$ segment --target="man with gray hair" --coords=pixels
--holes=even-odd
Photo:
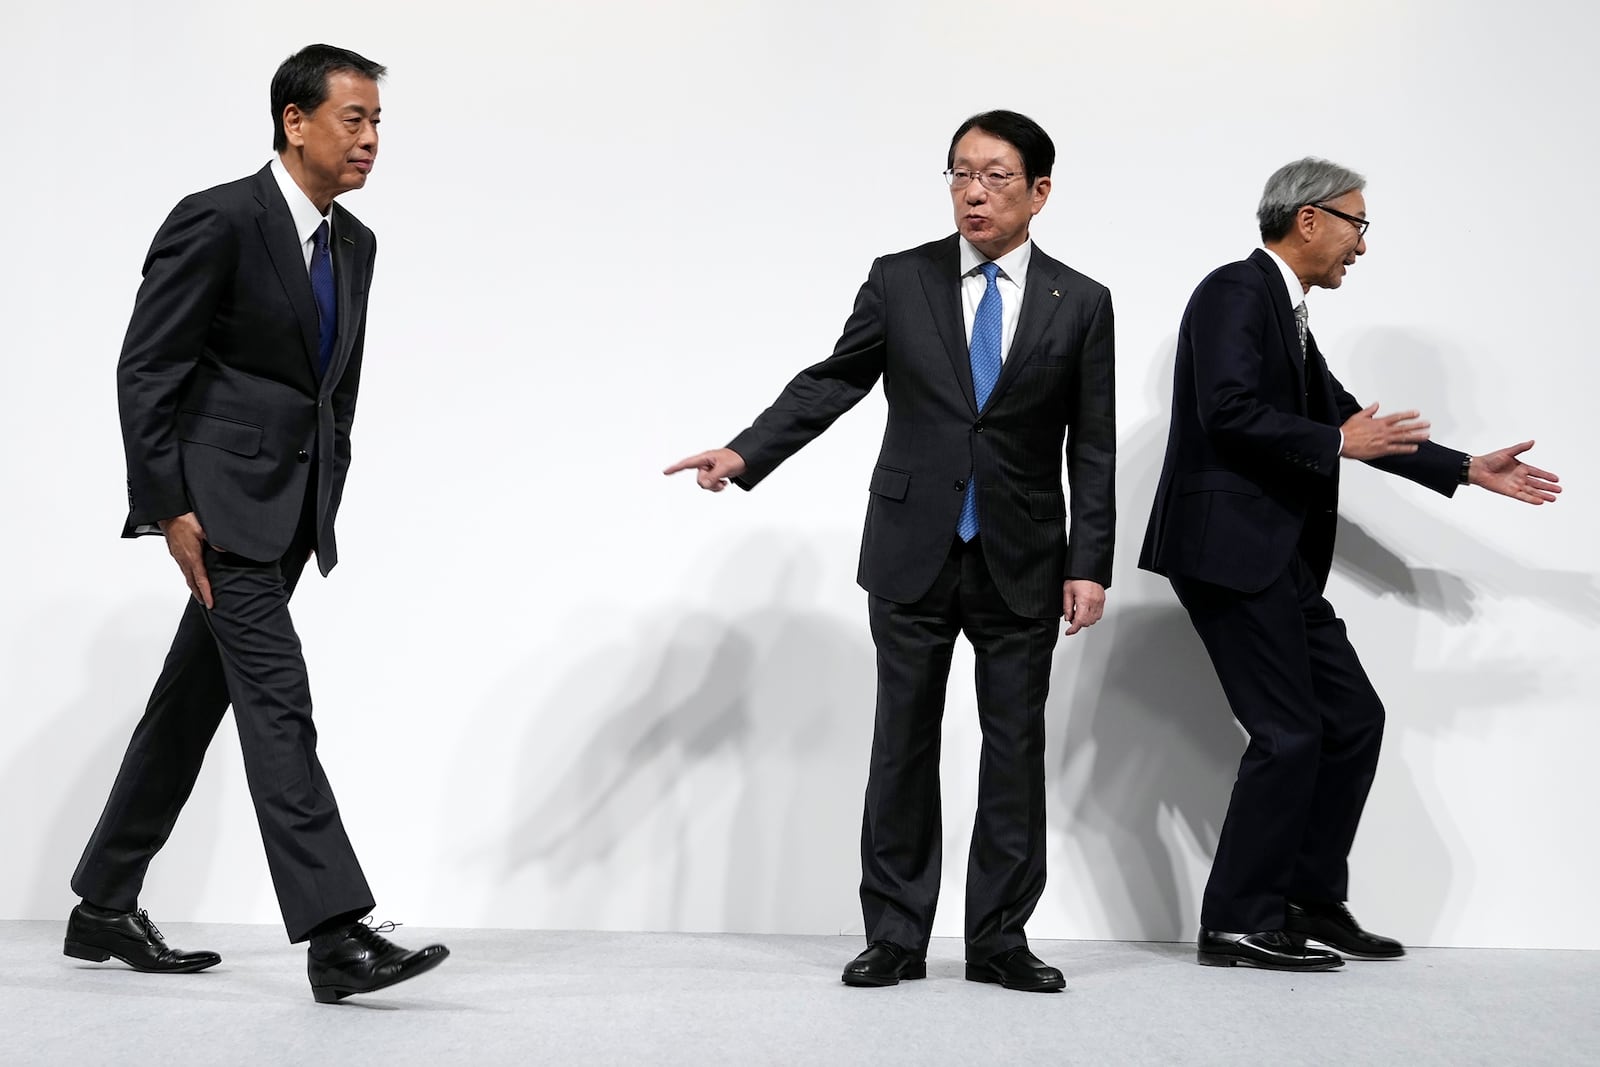
[[[1347,859],[1377,766],[1385,711],[1324,592],[1333,554],[1340,458],[1360,460],[1449,496],[1468,483],[1535,505],[1556,499],[1557,476],[1522,462],[1531,440],[1476,457],[1434,444],[1416,410],[1379,416],[1377,404],[1363,406],[1334,378],[1307,327],[1305,296],[1313,286],[1334,290],[1367,246],[1363,177],[1326,160],[1308,158],[1284,166],[1268,180],[1257,214],[1264,248],[1208,274],[1193,294],[1180,326],[1167,450],[1139,566],[1167,576],[1207,650],[1234,714],[1249,735],[1202,903],[1197,958],[1204,965],[1323,971],[1343,965],[1343,955],[1376,960],[1404,955],[1400,942],[1365,932],[1346,908]]]

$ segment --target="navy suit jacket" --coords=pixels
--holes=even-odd
[[[981,411],[976,402],[961,309],[958,237],[953,236],[874,261],[831,357],[799,373],[770,407],[729,444],[747,463],[736,483],[749,490],[867,394],[882,377],[888,409],[884,439],[872,476],[857,579],[865,589],[894,602],[913,603],[929,590],[949,555],[968,479],[976,477],[981,547],[999,592],[1013,612],[1038,619],[1062,615],[1062,581],[1075,577],[1110,585],[1115,517],[1114,485],[1115,427],[1113,310],[1108,289],[1033,248],[1015,335],[996,385]],[[1063,489],[1063,458],[1072,505]]]
[[[127,470],[129,511],[122,536],[151,532],[151,523],[194,511],[212,546],[262,562],[283,556],[297,531],[315,470],[316,554],[323,575],[337,563],[334,524],[350,459],[350,437],[364,345],[367,291],[377,246],[372,232],[336,203],[331,209],[338,330],[327,373],[319,373],[317,313],[300,241],[287,204],[268,166],[253,176],[188,196],[179,203],[157,232],[149,252],[116,373]]]
[[[1247,593],[1258,592],[1284,572],[1297,550],[1325,585],[1333,556],[1340,462],[1340,425],[1364,407],[1333,376],[1310,334],[1303,360],[1292,308],[1277,266],[1267,251],[1257,250],[1248,259],[1218,268],[1198,285],[1185,311],[1179,333],[1168,446],[1139,562],[1140,568],[1205,581]],[[1454,495],[1465,454],[1427,441],[1413,454],[1370,461],[1373,466],[1399,474],[1448,496]]]

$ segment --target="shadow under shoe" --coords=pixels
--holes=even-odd
[[[320,951],[316,947],[308,948],[308,977],[317,1003],[335,1003],[350,995],[375,992],[416,976],[434,968],[448,957],[449,951],[443,944],[433,944],[418,950],[407,950],[387,940],[379,933],[392,931],[396,924],[388,922],[375,927],[363,922],[350,924],[337,941]]]
[[[1289,936],[1303,944],[1307,940],[1317,942],[1346,956],[1366,960],[1397,959],[1405,955],[1405,947],[1397,940],[1368,932],[1362,928],[1342,902],[1287,901],[1286,906],[1285,931]]]
[[[922,979],[926,977],[925,956],[886,940],[874,942],[847,965],[841,977],[843,984],[859,987],[883,987],[896,985],[902,980]]]
[[[1343,967],[1344,960],[1335,952],[1307,946],[1280,930],[1264,931],[1243,934],[1215,931],[1201,927],[1197,943],[1197,958],[1200,965],[1227,967],[1243,964],[1265,969],[1295,971],[1323,971]]]
[[[207,951],[184,951],[169,948],[144,909],[130,912],[95,914],[80,904],[74,907],[69,917],[63,951],[66,956],[93,962],[104,962],[113,957],[138,971],[150,973],[191,973],[203,970],[222,962],[219,954]]]

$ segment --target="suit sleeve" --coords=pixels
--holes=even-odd
[[[1365,461],[1374,468],[1404,477],[1451,498],[1460,484],[1460,471],[1467,454],[1427,440],[1419,446],[1417,452],[1407,455],[1383,457]],[[1365,407],[1345,389],[1330,370],[1329,374],[1334,390],[1341,424]]]
[[[1339,460],[1339,430],[1262,400],[1262,362],[1267,341],[1262,327],[1271,317],[1258,287],[1240,278],[1214,277],[1191,311],[1190,328],[1194,351],[1195,392],[1201,426],[1218,445],[1242,450],[1297,472],[1313,471],[1331,476]]]
[[[1116,518],[1115,491],[1115,464],[1116,444],[1114,366],[1114,314],[1110,292],[1104,289],[1092,317],[1080,356],[1076,409],[1069,413],[1066,462],[1070,500],[1070,525],[1064,579],[1087,579],[1109,588],[1111,581]]]
[[[868,394],[884,372],[886,343],[883,272],[881,259],[874,262],[831,357],[796,374],[773,403],[727,445],[745,461],[746,471],[733,481],[746,491],[754,488],[781,463],[801,449]]]
[[[117,367],[118,404],[126,459],[131,530],[191,511],[184,481],[176,431],[179,399],[185,383],[201,357],[212,321],[238,257],[237,237],[216,205],[201,194],[182,200],[158,230],[144,264],[142,279]]]

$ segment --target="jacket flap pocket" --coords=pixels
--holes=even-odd
[[[1031,517],[1037,520],[1063,519],[1066,514],[1065,496],[1063,491],[1029,491],[1029,505]]]
[[[1217,491],[1234,493],[1252,496],[1263,496],[1262,488],[1247,479],[1230,471],[1214,469],[1193,472],[1184,476],[1181,482],[1181,492],[1185,494],[1198,492]]]
[[[178,420],[178,436],[185,441],[213,446],[246,457],[256,456],[260,449],[262,431],[260,427],[251,424],[193,411],[182,411]]]
[[[910,473],[883,466],[878,466],[874,468],[869,487],[869,491],[873,494],[899,501],[905,498],[909,483]]]

